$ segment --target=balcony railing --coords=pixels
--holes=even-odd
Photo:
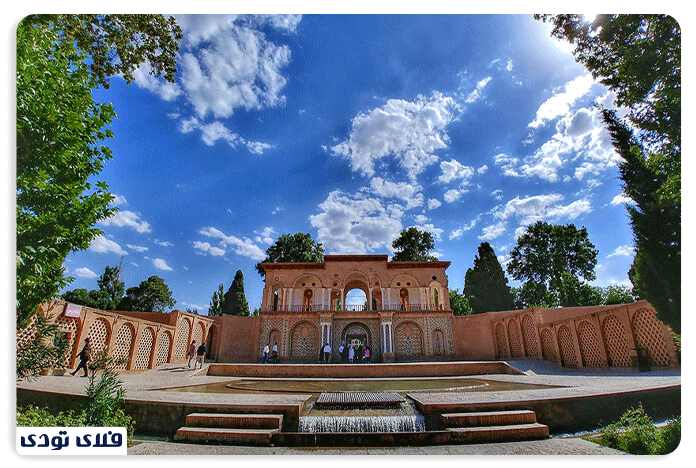
[[[341,308],[334,309],[320,305],[312,305],[308,306],[298,305],[287,306],[260,310],[263,312],[339,312],[388,311],[429,311],[444,310],[443,304],[439,304],[434,306],[429,307],[424,304],[411,304],[406,307],[401,304],[389,304],[376,309],[371,309],[364,305],[347,305],[345,309]]]

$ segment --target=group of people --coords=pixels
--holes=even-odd
[[[371,351],[369,347],[362,344],[345,346],[342,342],[338,349],[338,355],[339,353],[341,363],[370,363]],[[330,363],[331,351],[331,346],[327,343],[324,348],[323,357],[323,363]]]
[[[196,370],[196,365],[200,363],[200,367],[202,367],[207,349],[204,343],[197,347],[194,339],[190,346],[188,355],[189,359],[188,364],[189,369],[191,366],[191,362],[195,359],[194,365],[193,369]]]
[[[268,343],[265,345],[263,353],[263,360],[264,364],[271,363],[278,363],[278,349],[277,342],[274,342],[272,349],[270,348],[270,344]]]

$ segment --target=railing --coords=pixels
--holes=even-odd
[[[297,305],[287,306],[260,310],[263,312],[352,312],[375,311],[383,310],[386,311],[427,311],[444,310],[444,305],[440,304],[430,307],[424,304],[411,304],[406,307],[401,304],[393,304],[385,305],[380,308],[375,309],[371,309],[364,305],[347,305],[344,309],[340,308],[334,309],[319,304],[310,306]]]

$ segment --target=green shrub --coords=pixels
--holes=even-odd
[[[602,429],[600,443],[603,445],[636,455],[661,455],[673,452],[679,444],[680,438],[680,417],[659,429],[644,411],[641,405],[640,407],[627,410],[617,422],[609,425]]]

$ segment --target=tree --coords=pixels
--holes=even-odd
[[[267,258],[261,262],[256,264],[256,270],[261,276],[265,278],[265,271],[261,265],[263,263],[291,263],[314,262],[323,262],[324,258],[324,249],[321,243],[316,243],[308,233],[297,233],[292,235],[286,234],[281,235],[266,251]]]
[[[470,302],[468,298],[461,294],[455,289],[449,291],[450,303],[450,307],[452,311],[454,316],[472,315],[473,311],[470,305]]]
[[[631,303],[635,301],[635,299],[630,288],[626,286],[615,284],[608,286],[602,290],[603,304],[608,305],[613,305]]]
[[[514,279],[533,283],[527,286],[527,291],[534,291],[534,298],[545,298],[548,291],[558,297],[558,305],[565,306],[579,305],[576,302],[578,295],[575,291],[581,286],[580,278],[590,281],[595,279],[595,269],[598,251],[590,241],[585,227],[578,230],[573,224],[564,225],[553,225],[540,221],[528,227],[524,234],[517,239],[517,244],[511,252],[511,259],[506,270]]]
[[[244,289],[243,274],[241,270],[238,270],[232,283],[228,291],[224,294],[223,313],[225,314],[241,316],[249,316],[250,312],[248,303],[245,294]]]
[[[118,306],[119,310],[127,310],[149,312],[163,312],[167,308],[172,308],[176,302],[172,297],[171,292],[163,279],[157,276],[151,276],[146,281],[142,281],[137,287],[131,287],[127,289],[125,297],[120,302]]]
[[[123,281],[119,281],[121,269],[120,267],[114,267],[106,266],[104,272],[100,277],[97,282],[100,291],[106,293],[108,303],[104,310],[114,310],[124,295],[124,290],[125,286]]]
[[[17,195],[16,202],[17,242],[16,246],[17,326],[25,326],[40,304],[54,296],[74,278],[66,277],[63,262],[70,252],[86,249],[101,232],[93,227],[97,221],[112,216],[116,209],[109,206],[112,197],[105,183],[91,180],[100,172],[105,161],[111,158],[111,152],[102,142],[113,135],[106,127],[116,115],[111,105],[94,103],[91,91],[101,85],[108,88],[107,77],[120,72],[127,81],[132,80],[132,72],[141,62],[147,62],[154,75],[163,75],[173,82],[174,62],[181,32],[172,19],[166,20],[160,15],[31,15],[21,21],[17,29]]]
[[[434,249],[434,240],[432,234],[427,231],[421,231],[414,227],[409,227],[408,229],[402,230],[398,238],[392,242],[392,246],[395,252],[390,261],[437,261],[437,257],[430,255],[430,251]]]
[[[471,308],[475,314],[493,311],[513,310],[515,306],[514,299],[503,270],[497,258],[493,249],[487,242],[482,242],[478,248],[478,254],[475,258],[473,268],[468,269],[465,275],[465,282],[463,293],[469,300]]]
[[[681,168],[681,30],[675,18],[664,15],[597,15],[592,22],[585,21],[581,15],[559,15],[534,15],[538,19],[553,24],[552,36],[567,40],[575,46],[574,55],[593,75],[616,93],[616,103],[629,109],[628,117],[633,127],[639,129],[640,142],[654,150],[646,158],[647,165],[665,178],[658,192],[659,198],[680,206]]]
[[[623,183],[624,193],[636,203],[628,204],[627,208],[633,233],[636,256],[629,272],[629,277],[634,286],[635,295],[647,299],[655,308],[661,320],[672,327],[679,334],[681,325],[681,206],[659,195],[660,188],[664,186],[667,176],[653,170],[648,163],[645,154],[646,150],[634,136],[626,124],[618,120],[612,111],[604,111],[603,116],[608,128],[615,149],[622,159],[619,165],[620,177]]]
[[[218,290],[214,292],[212,297],[208,311],[208,316],[219,316],[223,314],[224,304],[224,285],[221,283],[218,288]]]

